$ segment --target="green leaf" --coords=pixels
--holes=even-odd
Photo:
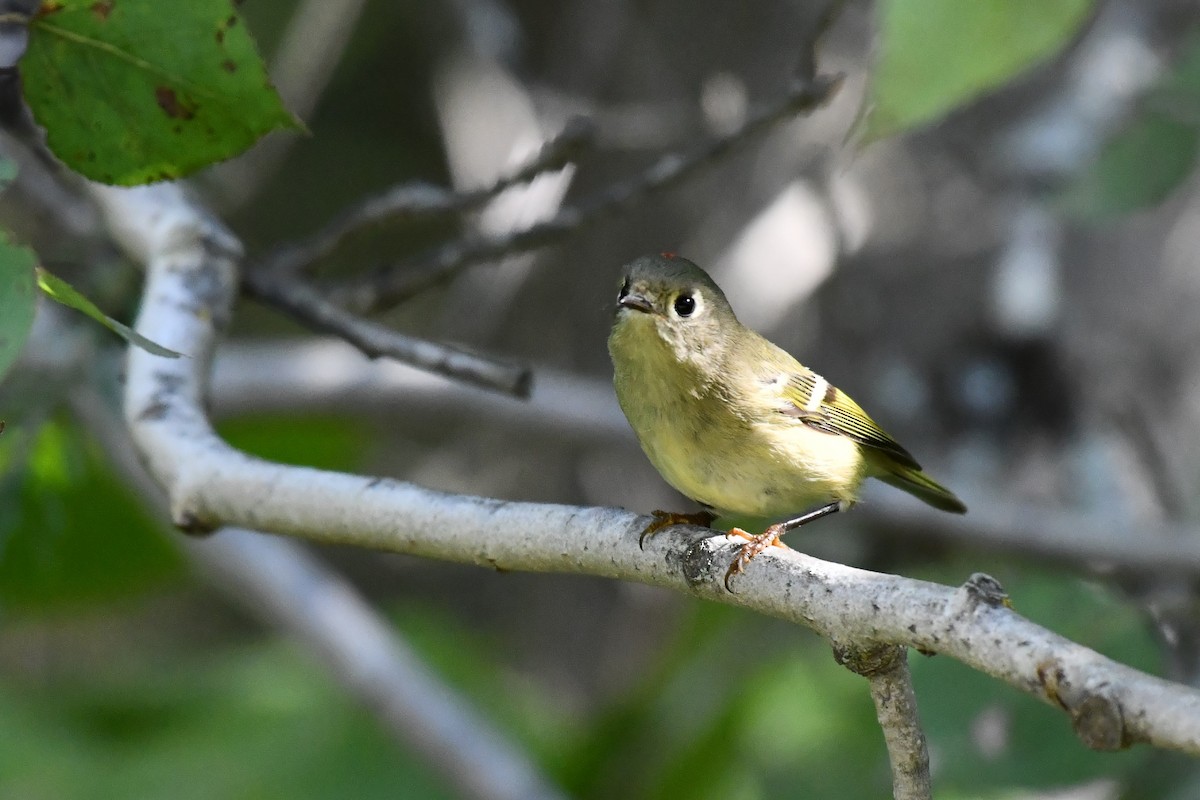
[[[18,167],[16,163],[8,158],[0,156],[0,193],[5,192],[16,178],[18,173]]]
[[[872,78],[868,101],[865,138],[872,141],[934,120],[1060,50],[1083,24],[1095,0],[883,0],[878,4],[881,53]]]
[[[1200,37],[1193,36],[1181,59],[1146,97],[1138,114],[1106,143],[1098,158],[1073,181],[1061,198],[1065,210],[1082,217],[1102,218],[1156,205],[1166,199],[1194,170],[1200,143]]]
[[[113,475],[111,470],[82,439],[77,429],[55,420],[35,428],[29,421],[16,420],[0,440],[0,609],[6,612],[21,610],[28,612],[84,608],[136,595],[178,581],[183,571],[183,561],[173,542],[164,535],[162,526],[150,518],[142,506]]]
[[[164,357],[179,358],[182,354],[162,346],[143,336],[132,329],[104,314],[97,306],[66,282],[41,267],[36,268],[38,285],[44,293],[58,302],[80,311],[116,333],[132,344],[136,345],[153,354]]]
[[[1148,114],[1134,122],[1108,144],[1100,156],[1064,193],[1062,200],[1065,210],[1082,217],[1100,218],[1129,212],[1157,204],[1168,197],[1193,170],[1200,144],[1196,127],[1155,114]]]
[[[271,84],[251,37],[229,0],[186,0],[167,3],[144,0],[45,0],[30,24],[29,44],[21,66],[26,97],[39,123],[46,128],[48,145],[64,163],[91,179],[110,184],[130,185],[177,178],[240,153],[272,129],[303,127],[288,113]]]
[[[29,249],[9,244],[5,235],[0,231],[0,379],[4,376],[15,361],[23,346],[31,327],[35,310],[34,273],[36,265],[36,257]]]

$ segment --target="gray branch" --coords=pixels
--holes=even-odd
[[[577,206],[564,208],[553,218],[522,229],[496,236],[478,235],[448,243],[412,260],[384,268],[365,278],[338,287],[333,299],[353,311],[363,313],[385,310],[449,280],[470,266],[555,243],[580,230],[622,211],[651,194],[675,185],[746,144],[784,120],[820,108],[840,86],[840,77],[819,77],[810,82],[802,82],[778,102],[748,119],[739,129],[714,141],[686,156],[672,153],[664,156],[640,174],[581,201]]]
[[[324,409],[381,411],[392,413],[448,412],[571,439],[634,442],[631,431],[615,401],[609,381],[539,366],[529,401],[521,403],[494,393],[482,393],[395,363],[365,362],[343,343],[332,340],[276,342],[236,342],[224,347],[216,362],[212,388],[216,414]],[[1030,504],[1016,498],[1005,498],[993,489],[965,487],[971,513],[965,517],[950,516],[889,491],[873,495],[853,511],[853,520],[866,523],[875,535],[912,541],[930,541],[970,550],[1011,553],[1093,574],[1120,574],[1200,576],[1200,530],[1193,524],[1139,519],[1135,524],[1097,514]],[[314,363],[323,365],[319,375],[311,368]]]
[[[641,549],[637,540],[650,520],[621,510],[520,502],[440,493],[400,481],[280,465],[237,452],[214,433],[203,406],[213,348],[227,323],[237,288],[238,244],[221,226],[192,204],[174,184],[136,188],[91,187],[111,228],[133,257],[147,265],[147,285],[138,327],[142,334],[192,357],[167,361],[134,348],[129,355],[124,401],[126,422],[150,471],[168,493],[174,523],[198,531],[233,526],[504,569],[589,574],[669,587],[702,598],[737,605],[805,625],[833,641],[865,649],[891,644],[945,654],[1066,711],[1086,744],[1106,750],[1141,742],[1200,756],[1200,691],[1139,672],[1040,627],[1014,612],[995,582],[977,575],[960,589],[847,567],[774,547],[734,582],[735,595],[724,590],[721,579],[740,542],[686,525],[662,532]]]
[[[893,792],[895,800],[931,800],[932,794],[927,743],[921,726],[905,648],[897,646],[885,646],[865,650],[854,647],[839,647],[835,645],[834,654],[840,664],[868,679],[878,719],[884,734],[893,774]]]
[[[242,286],[249,295],[287,314],[311,329],[336,335],[370,358],[388,357],[431,372],[484,388],[523,398],[529,396],[532,374],[528,367],[507,363],[446,344],[413,337],[346,311],[325,299],[311,286],[298,277],[255,272],[246,276]]]
[[[331,222],[306,239],[278,248],[248,272],[251,279],[262,273],[274,275],[301,271],[334,252],[347,237],[374,224],[405,221],[463,213],[478,210],[509,188],[531,180],[541,173],[561,168],[572,161],[591,143],[594,133],[592,126],[581,117],[568,122],[563,131],[543,145],[537,154],[524,165],[485,188],[473,191],[457,191],[426,183],[407,183],[392,187],[358,201],[337,215]]]
[[[388,357],[477,386],[524,398],[529,394],[532,375],[528,368],[503,362],[453,346],[412,337],[345,310],[297,274],[317,260],[333,252],[346,237],[368,225],[385,221],[479,210],[507,190],[527,182],[548,171],[565,167],[592,138],[591,126],[579,119],[571,121],[560,134],[544,144],[536,155],[519,168],[480,190],[460,192],[420,183],[402,185],[356,203],[307,240],[279,248],[243,277],[243,289],[247,294],[313,330],[337,335],[371,358]]]

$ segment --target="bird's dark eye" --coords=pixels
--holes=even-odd
[[[628,295],[630,288],[629,280],[625,279],[621,285],[618,295],[618,301],[622,300]]]
[[[681,294],[674,301],[674,309],[677,315],[681,317],[689,317],[694,313],[696,306],[696,300],[689,294]]]

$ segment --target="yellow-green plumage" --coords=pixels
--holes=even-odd
[[[961,513],[967,509],[953,494],[922,472],[914,458],[877,425],[854,401],[766,339],[741,325],[718,286],[696,264],[673,255],[643,257],[624,267],[622,293],[609,341],[617,398],[647,456],[666,480],[683,494],[720,513],[778,518],[834,501],[847,506],[856,501],[863,480],[874,476],[940,509]]]

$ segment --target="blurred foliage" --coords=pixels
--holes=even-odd
[[[825,642],[796,628],[729,607],[688,601],[674,637],[620,697],[586,715],[562,704],[535,681],[507,666],[503,646],[492,634],[476,632],[448,612],[410,600],[392,614],[397,626],[431,667],[519,740],[573,796],[584,798],[861,798],[887,795],[891,775],[865,681],[836,665]],[[300,798],[401,796],[416,798],[449,796],[428,773],[392,745],[367,712],[359,710],[293,647],[267,641],[173,659],[170,671],[135,663],[110,674],[0,678],[0,799],[50,797],[279,797]],[[947,658],[911,655],[914,677],[933,756],[939,798],[1003,798],[1019,790],[1053,789],[1104,776],[1120,778],[1156,755],[1146,748],[1113,755],[1090,752],[1077,741],[1061,713]],[[1111,594],[1088,583],[1014,566],[1002,569],[1019,610],[1090,646],[1141,668],[1154,669],[1151,644],[1138,616]],[[925,576],[952,580],[955,564]]]
[[[47,134],[47,144],[64,163],[93,181],[129,185],[181,177],[242,151],[270,130],[300,125],[286,110],[272,86],[251,37],[229,0],[194,0],[174,4],[165,16],[161,4],[148,2],[91,2],[87,0],[56,0],[44,3],[31,23],[28,47],[21,66],[26,99]]]
[[[1174,67],[1142,101],[1138,111],[1119,132],[1112,136],[1095,162],[1072,182],[1061,200],[1066,209],[1083,217],[1109,218],[1155,205],[1164,200],[1192,174],[1200,144],[1200,33],[1194,32]]]
[[[247,648],[231,647],[218,654],[176,661],[168,671],[146,664],[114,674],[84,675],[52,681],[10,680],[0,683],[0,800],[37,800],[41,798],[229,798],[445,798],[450,796],[411,758],[399,752],[366,711],[355,707],[333,688],[323,673],[289,645],[263,643]]]
[[[9,426],[0,438],[0,611],[68,610],[136,595],[179,579],[182,566],[180,555],[161,527],[108,469],[95,447],[80,437],[78,429],[59,418],[40,425],[30,420]],[[338,418],[242,419],[221,426],[230,442],[262,457],[331,469],[354,469],[359,463],[368,438],[362,426]]]
[[[0,614],[38,609],[78,609],[143,593],[180,577],[182,564],[180,554],[125,486],[110,473],[90,443],[82,440],[77,429],[58,418],[40,424],[10,425],[0,440]]]
[[[1088,17],[1095,0],[879,0],[880,53],[871,77],[865,133],[870,140],[886,137],[932,121],[986,91],[1002,85],[1027,68],[1061,50]]]
[[[371,439],[369,426],[352,419],[334,416],[302,416],[296,417],[249,416],[220,422],[217,427],[218,433],[233,446],[257,456],[282,463],[311,466],[320,469],[352,471],[361,467]]]
[[[36,258],[30,249],[10,244],[7,240],[7,236],[0,232],[0,380],[5,375],[22,350],[32,324],[36,305],[34,269],[36,265]]]
[[[1192,124],[1149,113],[1136,119],[1117,137],[1110,141],[1096,163],[1074,183],[1064,196],[1065,205],[1070,211],[1085,217],[1103,217],[1125,213],[1156,204],[1166,198],[1190,172],[1196,158],[1198,129]]]

